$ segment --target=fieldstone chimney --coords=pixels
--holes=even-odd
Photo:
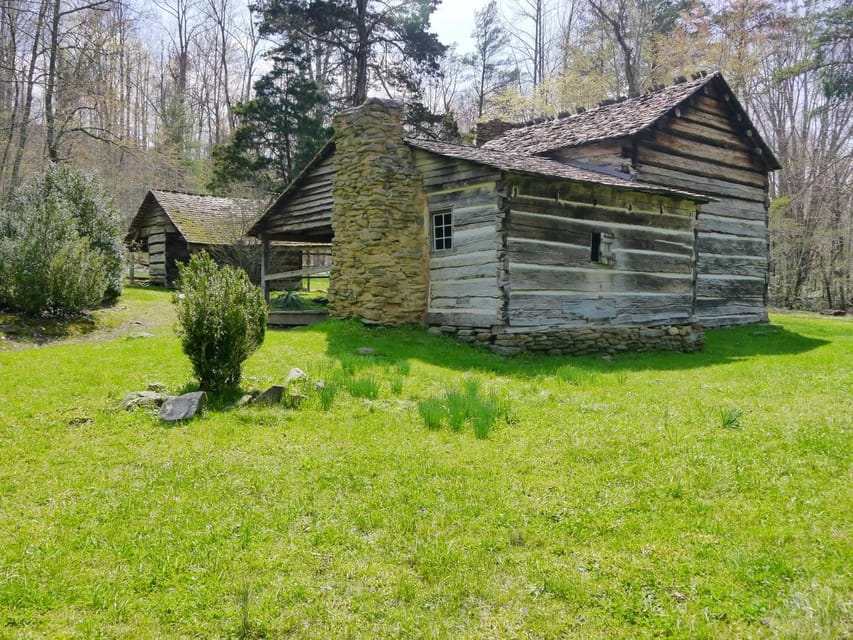
[[[476,124],[475,141],[476,147],[481,147],[487,142],[500,137],[507,131],[523,126],[523,124],[509,122],[498,119],[493,119],[488,121],[480,122]]]
[[[335,173],[332,186],[333,261],[329,292],[331,314],[336,317],[357,317],[369,323],[388,325],[425,322],[428,292],[428,247],[426,231],[427,206],[420,174],[415,167],[411,150],[405,143],[402,123],[403,107],[397,102],[372,98],[359,107],[342,111],[334,119],[335,141]]]

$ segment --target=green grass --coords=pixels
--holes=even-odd
[[[294,366],[337,389],[327,405],[318,394],[295,409],[263,407],[212,411],[182,426],[167,426],[145,411],[126,413],[117,408],[122,395],[157,380],[176,393],[190,383],[190,368],[166,322],[150,336],[0,351],[0,638],[642,638],[844,638],[853,632],[851,429],[853,410],[853,322],[785,314],[774,318],[775,325],[710,331],[702,354],[624,354],[607,361],[600,358],[523,357],[508,360],[413,328],[378,330],[335,320],[303,330],[270,331],[264,345],[245,365],[245,388],[280,382]],[[429,430],[422,419],[421,401],[465,390],[469,380],[501,399],[513,420],[496,422],[483,440],[470,428]],[[130,288],[120,305],[155,316],[168,315],[167,293]],[[377,382],[377,397],[356,397],[334,381],[337,376]],[[737,428],[724,427],[722,411],[737,410]],[[355,354],[362,345],[376,349],[375,357]]]

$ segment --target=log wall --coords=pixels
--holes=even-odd
[[[332,184],[335,173],[333,154],[320,162],[305,175],[295,191],[287,199],[286,208],[277,208],[275,204],[264,218],[264,235],[271,237],[278,236],[308,240],[331,241]]]
[[[177,268],[175,262],[175,253],[186,259],[187,247],[177,230],[159,206],[149,208],[138,221],[136,228],[136,236],[143,246],[147,248],[149,263],[149,279],[152,284],[164,286],[174,281],[177,277]]]
[[[696,282],[693,309],[695,319],[706,326],[719,326],[767,321],[767,292],[769,252],[767,217],[767,170],[759,150],[738,118],[738,112],[726,97],[711,86],[706,86],[703,91],[636,138],[560,151],[558,157],[565,160],[578,159],[611,167],[617,164],[614,155],[620,147],[624,162],[630,162],[631,171],[642,181],[691,191],[712,197],[715,201],[701,206],[696,225]]]
[[[429,287],[427,323],[434,325],[480,327],[490,327],[501,322],[499,313],[502,301],[499,286],[499,272],[501,241],[500,235],[503,218],[502,199],[497,189],[500,173],[494,169],[464,161],[447,158],[416,150],[415,155],[416,165],[423,176],[429,215],[425,223],[431,234],[432,214],[447,211],[452,212],[453,230],[453,245],[451,250],[430,251],[429,264]],[[432,237],[428,237],[432,249]]]
[[[607,187],[530,180],[510,175],[511,193],[507,223],[505,264],[509,282],[503,313],[508,326],[519,330],[536,327],[575,327],[590,325],[636,326],[662,324],[690,324],[692,313],[695,203],[660,195],[615,190]],[[593,233],[609,234],[611,252],[606,264],[593,261],[591,248]]]

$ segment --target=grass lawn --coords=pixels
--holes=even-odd
[[[98,319],[112,328],[103,337],[14,349],[0,347],[0,638],[660,638],[849,638],[853,632],[853,484],[851,480],[851,427],[853,423],[853,321],[792,315],[773,316],[773,325],[710,331],[702,354],[628,354],[612,358],[525,357],[506,359],[415,329],[376,330],[334,320],[305,330],[269,332],[265,344],[245,365],[245,387],[278,383],[296,365],[315,378],[369,381],[374,393],[351,395],[343,385],[326,411],[315,395],[299,408],[251,407],[228,412],[215,409],[184,425],[168,426],[144,410],[127,413],[117,406],[124,393],[157,381],[178,393],[191,382],[190,369],[172,332],[168,293],[130,288],[115,313]],[[500,399],[507,413],[482,440],[470,428],[428,430],[417,403],[472,384]],[[131,337],[134,313],[143,318],[146,337]],[[362,345],[376,349],[376,357],[355,354]]]

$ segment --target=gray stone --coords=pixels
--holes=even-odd
[[[169,397],[162,405],[159,416],[161,420],[173,422],[192,418],[202,410],[207,400],[207,394],[203,391],[197,391],[173,397]]]
[[[305,372],[298,368],[293,367],[289,372],[284,381],[284,385],[287,386],[294,382],[298,380],[304,380],[308,378],[308,376]]]
[[[137,332],[127,336],[131,339],[137,339],[152,338],[155,336],[151,333],[147,332]]]
[[[427,331],[428,334],[433,336],[442,335],[442,332],[440,327],[436,326],[431,326]]]
[[[366,356],[371,356],[376,355],[376,350],[372,348],[368,347],[360,347],[356,350],[359,355]]]
[[[285,385],[273,385],[258,395],[255,401],[258,404],[276,404],[280,403],[285,390]]]
[[[130,410],[137,407],[160,407],[166,400],[168,396],[156,391],[150,390],[148,391],[141,391],[131,392],[125,395],[121,402],[121,407],[126,410]]]

